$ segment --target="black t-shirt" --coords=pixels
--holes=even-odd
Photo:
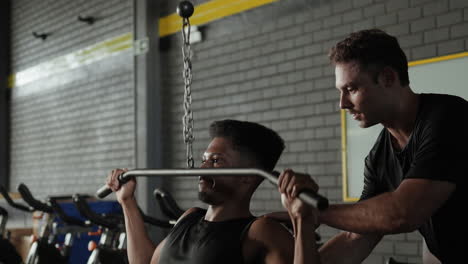
[[[468,231],[464,226],[468,224],[468,217],[464,211],[468,204],[468,189],[467,184],[468,168],[468,102],[461,98],[455,96],[434,94],[421,94],[419,108],[414,128],[407,145],[398,153],[392,146],[390,133],[384,128],[365,161],[364,184],[361,200],[367,199],[382,193],[395,190],[403,180],[413,178],[450,182],[456,185],[455,191],[449,198],[431,217],[419,230],[425,239],[430,251],[444,263],[457,263],[466,257]]]
[[[207,211],[201,209],[187,215],[176,224],[167,237],[165,244],[161,251],[159,264],[208,264],[215,263],[238,264],[244,263],[242,251],[242,243],[247,231],[255,219],[255,217],[236,219],[218,222],[210,222],[203,219]]]

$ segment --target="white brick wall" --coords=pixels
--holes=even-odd
[[[11,108],[11,173],[10,186],[13,191],[20,182],[27,184],[35,195],[42,197],[52,194],[87,193],[94,193],[97,186],[101,185],[108,170],[115,167],[134,167],[134,125],[133,53],[128,52],[93,63],[21,86],[13,88]],[[15,73],[100,42],[133,31],[133,2],[129,0],[95,1],[19,1],[12,1],[12,66]],[[79,15],[96,17],[95,24],[89,25],[76,21]],[[32,31],[52,33],[45,41],[33,38]],[[36,92],[28,94],[20,93],[27,88]]]

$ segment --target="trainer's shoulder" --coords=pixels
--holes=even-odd
[[[459,96],[446,94],[422,94],[421,93],[423,102],[428,108],[435,109],[439,108],[446,109],[462,109],[460,108],[468,109],[468,101],[463,98]]]

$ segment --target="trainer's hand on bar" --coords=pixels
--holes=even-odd
[[[113,169],[109,174],[106,181],[107,186],[114,192],[116,193],[116,195],[117,199],[120,204],[123,204],[130,199],[134,197],[134,193],[136,188],[136,181],[134,178],[130,179],[127,183],[123,184],[120,184],[118,178],[120,175],[128,171],[128,169]]]
[[[304,190],[308,190],[314,192],[318,192],[318,186],[311,178],[308,174],[297,173],[290,169],[285,169],[280,175],[278,179],[278,189],[281,194],[281,198],[283,206],[287,209],[290,216],[293,221],[298,219],[302,219],[312,223],[312,224],[316,225],[318,224],[317,219],[318,212],[317,209],[310,206],[301,201],[298,197],[299,193]]]

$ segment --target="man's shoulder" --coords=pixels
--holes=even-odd
[[[455,95],[441,94],[421,94],[422,109],[420,110],[424,113],[429,113],[433,115],[442,115],[446,117],[451,114],[460,114],[468,112],[468,101],[461,97]]]
[[[192,215],[196,214],[199,215],[204,215],[206,212],[206,210],[198,207],[194,207],[187,209],[179,218],[177,221],[178,224],[182,219],[183,219],[187,217],[188,215]]]
[[[432,137],[440,134],[444,136],[448,133],[456,132],[458,131],[464,135],[468,127],[466,122],[460,122],[460,117],[468,116],[468,101],[458,96],[442,94],[421,94],[421,108],[418,117],[418,121],[416,127],[416,133],[420,132]]]
[[[279,222],[273,219],[266,217],[260,217],[253,222],[244,241],[244,255],[247,263],[258,263],[260,259],[264,262],[268,255],[269,257],[277,260],[277,263],[288,263],[292,262],[294,249],[294,240],[292,234]]]
[[[292,237],[292,236],[288,229],[282,224],[278,221],[274,219],[267,217],[260,217],[253,222],[249,231],[249,235],[257,240],[259,239],[263,240],[264,239],[268,239],[279,236],[288,236]]]

